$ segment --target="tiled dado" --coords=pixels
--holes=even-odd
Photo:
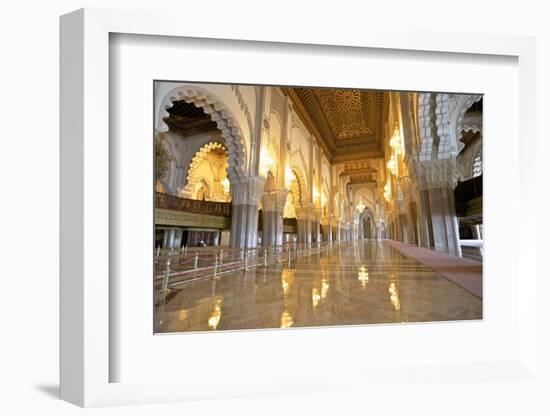
[[[478,298],[415,260],[405,257],[387,243],[371,241],[335,246],[328,252],[300,258],[289,263],[277,264],[226,274],[219,279],[206,279],[181,285],[156,306],[156,332],[165,332],[201,331],[362,324],[416,322],[482,319],[482,301]]]

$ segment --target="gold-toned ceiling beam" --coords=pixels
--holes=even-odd
[[[315,97],[315,94],[311,93],[311,98],[310,106],[314,106],[314,109],[308,109],[304,103],[302,97],[298,94],[298,90],[304,90],[293,87],[282,87],[281,89],[290,99],[297,114],[308,130],[315,138],[316,142],[322,150],[325,156],[332,164],[365,159],[375,159],[384,157],[384,152],[382,144],[382,135],[383,129],[385,108],[387,104],[387,93],[382,91],[373,92],[375,95],[375,107],[376,131],[375,136],[370,137],[366,137],[361,140],[357,138],[346,140],[336,141],[333,135],[320,105]],[[314,111],[317,115],[318,121],[313,120],[310,111]],[[373,139],[376,142],[377,146],[372,143]],[[321,126],[317,126],[320,122]],[[365,141],[369,143],[362,143]]]

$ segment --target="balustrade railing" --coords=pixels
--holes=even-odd
[[[163,193],[155,192],[155,207],[157,208],[174,210],[179,211],[207,215],[230,217],[231,215],[231,203],[208,201],[202,201],[183,198]]]
[[[338,242],[324,242],[307,244],[288,243],[281,246],[275,246],[266,248],[262,247],[246,249],[233,249],[225,247],[207,248],[185,247],[179,250],[161,250],[157,248],[155,252],[155,276],[156,284],[165,290],[170,286],[176,286],[183,283],[207,277],[217,277],[225,273],[241,270],[248,270],[254,267],[266,267],[273,264],[290,264],[300,258],[322,253],[339,244]]]

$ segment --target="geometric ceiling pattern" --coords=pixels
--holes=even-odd
[[[382,91],[356,89],[287,87],[282,90],[287,94],[293,103],[295,109],[311,130],[320,138],[331,157],[335,161],[351,160],[363,158],[375,158],[383,156],[382,134],[384,107],[387,103],[386,93]]]
[[[386,93],[382,91],[369,90],[326,88],[283,87],[283,91],[289,96],[295,109],[307,126],[321,141],[325,151],[330,157],[332,162],[339,162],[369,158],[378,158],[383,156],[382,133],[384,107],[387,103]],[[197,134],[217,131],[217,125],[203,109],[181,99],[172,103],[172,107],[167,109],[168,117],[163,118],[170,129],[185,137]]]
[[[373,93],[363,92],[351,89],[314,89],[313,91],[318,99],[327,119],[329,125],[336,140],[340,140],[351,139],[363,136],[370,136],[374,135],[375,129],[375,97]]]

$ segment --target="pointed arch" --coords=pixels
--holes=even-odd
[[[197,182],[200,178],[197,177],[197,168],[203,161],[207,157],[209,152],[216,149],[220,149],[224,151],[227,151],[226,147],[222,144],[216,141],[211,141],[201,146],[197,152],[193,156],[189,164],[186,175],[186,184],[182,191],[182,195],[185,197],[194,199],[195,186]]]
[[[210,115],[211,119],[217,124],[217,128],[221,131],[228,151],[228,174],[230,181],[237,181],[245,176],[246,166],[246,149],[243,134],[236,119],[226,105],[218,98],[213,94],[200,87],[193,85],[181,85],[170,90],[163,98],[159,109],[157,130],[163,132],[169,129],[163,119],[169,116],[167,109],[172,107],[174,101],[178,101],[182,100],[188,103],[193,104],[203,109],[206,114]]]
[[[304,206],[308,204],[308,192],[306,184],[307,184],[306,178],[299,168],[295,167],[291,167],[291,171],[292,171],[296,179],[298,191],[298,195],[294,195],[297,206]]]

